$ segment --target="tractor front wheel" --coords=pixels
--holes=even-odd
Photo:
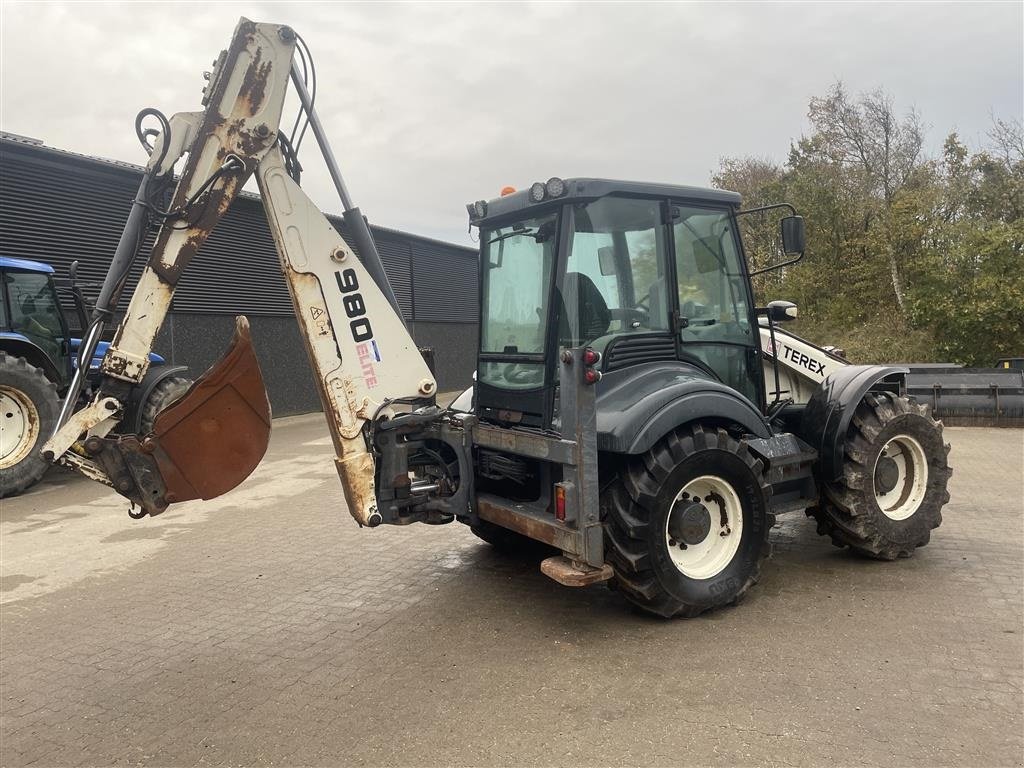
[[[51,465],[40,456],[41,447],[49,437],[58,417],[60,403],[55,384],[48,379],[42,370],[28,363],[25,359],[0,352],[0,498],[12,496],[22,492],[39,481]]]
[[[768,535],[774,520],[767,507],[771,490],[764,475],[764,467],[741,442],[723,430],[697,425],[673,431],[644,455],[628,461],[610,487],[601,494],[607,559],[614,571],[613,586],[640,609],[664,617],[695,616],[707,610],[737,602],[758,579],[762,564],[771,551]]]
[[[950,499],[947,487],[951,471],[947,462],[949,445],[943,443],[942,424],[931,417],[928,407],[903,397],[883,393],[867,395],[856,409],[848,432],[842,475],[838,482],[825,484],[820,505],[807,513],[818,519],[818,533],[830,536],[834,544],[875,559],[891,560],[912,555],[915,549],[928,544],[931,531],[942,523],[941,508]]]

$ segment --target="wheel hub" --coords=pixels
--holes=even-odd
[[[899,480],[900,475],[899,468],[895,460],[887,456],[881,456],[878,461],[875,471],[875,485],[878,493],[887,494],[895,488]]]
[[[883,514],[892,520],[899,521],[909,518],[917,511],[926,495],[929,472],[927,457],[921,444],[911,435],[899,434],[885,443],[876,461],[872,476],[873,480],[875,500]]]
[[[703,475],[687,482],[676,496],[664,522],[664,535],[669,557],[673,565],[686,577],[697,580],[713,578],[727,568],[737,554],[743,534],[743,507],[738,494],[728,481],[718,475]]]
[[[673,538],[690,546],[698,545],[705,540],[711,530],[711,515],[707,508],[701,503],[695,501],[685,505],[679,505],[673,510],[669,525],[669,533]]]
[[[16,465],[26,457],[36,443],[40,427],[38,413],[29,396],[20,390],[9,387],[0,386],[0,468],[7,469]]]

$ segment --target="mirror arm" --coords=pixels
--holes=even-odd
[[[750,277],[751,277],[781,268],[787,266],[797,263],[804,257],[804,252],[802,252],[794,258],[786,261],[753,271],[748,273]]]
[[[737,217],[748,214],[761,212],[783,208],[789,210],[790,214],[794,216],[798,215],[794,206],[788,203],[778,203],[775,204],[737,211],[734,215]]]

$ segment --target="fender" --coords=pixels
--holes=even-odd
[[[140,383],[132,388],[132,393],[128,411],[122,424],[131,429],[132,433],[139,434],[141,430],[142,406],[147,400],[152,392],[159,383],[169,377],[179,375],[188,376],[189,370],[186,366],[153,365],[148,371]]]
[[[835,482],[841,477],[846,435],[856,408],[866,394],[871,391],[887,391],[899,394],[905,390],[905,381],[908,368],[897,366],[849,365],[835,370],[825,379],[806,406],[801,421],[800,436],[818,450],[820,458],[819,465],[819,478],[825,482]]]
[[[739,424],[748,432],[762,438],[771,437],[770,427],[755,405],[733,389],[709,378],[707,374],[696,367],[682,362],[666,361],[638,365],[605,374],[598,386],[596,406],[597,412],[597,443],[599,451],[632,454],[644,453],[673,428],[695,420],[710,419]]]
[[[43,370],[46,377],[56,384],[59,389],[67,384],[67,373],[61,373],[50,357],[42,348],[25,336],[21,334],[10,332],[0,332],[0,350],[13,356],[23,358],[33,365]]]

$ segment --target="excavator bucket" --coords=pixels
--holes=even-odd
[[[151,434],[141,444],[144,451],[152,450],[166,487],[165,498],[169,503],[194,499],[211,499],[233,489],[252,473],[266,452],[271,430],[271,411],[260,368],[252,346],[248,320],[242,315],[236,319],[235,334],[228,352],[198,379],[184,396],[158,415]]]
[[[112,439],[87,439],[84,447],[103,466],[116,489],[143,508],[132,517],[160,514],[170,503],[217,497],[234,488],[252,473],[266,452],[271,430],[271,411],[259,365],[252,346],[248,320],[241,316],[236,319],[235,334],[227,354],[194,382],[184,396],[157,415],[152,432],[141,439],[133,435]]]

